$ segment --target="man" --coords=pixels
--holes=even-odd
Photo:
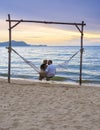
[[[56,71],[56,67],[52,64],[52,60],[49,60],[48,63],[48,65],[45,71],[46,73],[46,80],[49,81],[50,79],[51,78],[55,76]]]

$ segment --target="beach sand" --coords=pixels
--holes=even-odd
[[[100,87],[90,86],[81,86],[69,84],[63,84],[51,82],[38,82],[23,80],[11,80],[11,84],[7,83],[7,79],[0,79],[0,130],[100,130]]]

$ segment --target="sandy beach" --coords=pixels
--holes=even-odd
[[[100,130],[100,87],[90,86],[81,86],[69,84],[63,84],[51,82],[38,82],[23,80],[11,80],[11,83],[9,84],[6,79],[0,79],[0,130]]]

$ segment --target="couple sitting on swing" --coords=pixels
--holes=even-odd
[[[53,77],[55,76],[56,71],[56,67],[52,64],[52,60],[43,60],[43,62],[40,67],[39,80],[41,80],[45,78],[46,78],[47,82],[48,81]]]

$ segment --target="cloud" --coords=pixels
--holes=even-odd
[[[87,44],[93,44],[91,43],[95,44],[99,43],[100,46],[100,34],[96,33],[85,33],[85,37],[84,35],[85,40],[89,43]]]
[[[15,29],[14,29],[13,33],[13,37],[21,38],[22,36],[23,40],[27,41],[31,43],[49,43],[47,44],[52,43],[59,43],[72,40],[77,38],[80,37],[79,34],[80,33],[69,31],[70,30],[65,30],[48,26],[47,25],[45,26],[33,24],[34,25],[30,24],[32,25],[28,24],[30,25],[23,24],[25,25],[20,26],[22,25],[17,26],[19,27]]]
[[[38,24],[20,23],[19,25],[15,27],[12,31],[12,39],[15,40],[21,41],[20,40],[24,41],[28,43],[35,44],[45,44],[43,43],[50,45],[61,45],[59,44],[67,45],[65,44],[72,45],[70,44],[74,45],[78,44],[79,46],[80,39],[80,35],[79,31],[75,30],[72,30],[68,28],[69,29],[62,28],[58,26],[51,25],[50,27],[50,25]],[[84,39],[87,43],[85,44],[89,44],[89,42],[91,43],[96,42],[100,42],[100,33],[96,33],[89,31],[91,32],[85,32],[85,29],[84,32]],[[8,33],[8,23],[3,21],[0,24],[1,24],[1,28],[0,33],[1,37],[0,38],[1,41],[7,41],[8,39],[9,34]]]

